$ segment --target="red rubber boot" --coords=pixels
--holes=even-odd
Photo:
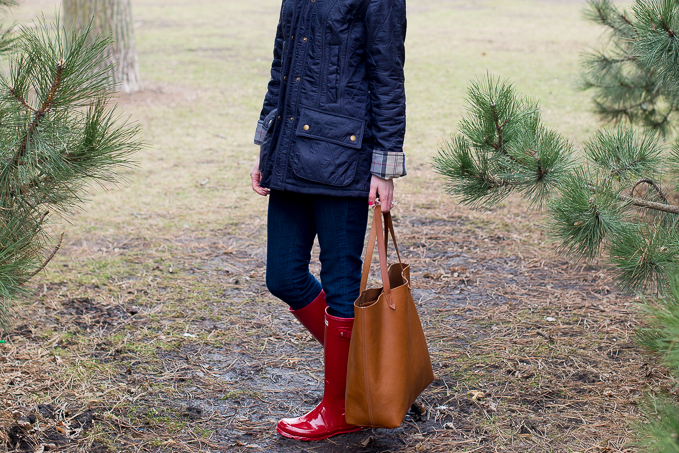
[[[322,290],[317,297],[309,305],[297,310],[288,309],[311,334],[318,340],[321,345],[324,345],[325,315],[325,311],[328,306],[325,299],[325,294]]]
[[[277,426],[277,430],[282,436],[305,441],[314,441],[326,439],[338,434],[359,431],[361,427],[347,424],[345,420],[345,395],[347,376],[347,364],[351,334],[354,318],[340,318],[329,315],[326,310],[324,359],[325,365],[325,379],[323,399],[317,407],[307,414],[297,418],[289,418],[281,420]]]

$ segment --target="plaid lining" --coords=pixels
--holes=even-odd
[[[270,127],[273,123],[275,117],[277,113],[277,109],[273,109],[264,119],[260,119],[257,124],[254,140],[254,144],[260,146],[262,145],[265,137]]]
[[[393,152],[373,150],[373,157],[371,169],[371,173],[374,175],[384,179],[392,179],[403,176],[407,174],[405,163],[405,154],[402,152]]]
[[[265,133],[263,124],[264,124],[263,120],[260,119],[257,123],[257,125],[254,138],[254,144],[260,146],[262,145],[264,137],[266,133]]]

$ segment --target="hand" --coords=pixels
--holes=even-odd
[[[259,169],[260,158],[258,156],[252,169],[250,173],[252,186],[253,190],[257,193],[262,196],[266,196],[270,194],[270,189],[266,188],[260,186],[260,182],[262,177],[261,173]]]
[[[385,179],[372,175],[370,187],[369,202],[370,205],[374,207],[376,198],[379,198],[382,212],[389,212],[392,206],[394,186],[393,181]]]

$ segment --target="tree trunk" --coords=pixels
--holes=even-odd
[[[64,14],[64,25],[68,28],[74,25],[78,31],[86,28],[92,20],[92,33],[111,36],[115,40],[108,49],[108,57],[107,64],[114,63],[111,76],[114,83],[125,93],[131,93],[139,91],[141,87],[131,10],[130,0],[62,0],[62,6]]]

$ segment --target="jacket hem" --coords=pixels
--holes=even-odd
[[[340,197],[347,197],[366,198],[366,201],[369,196],[369,189],[365,190],[353,189],[354,190],[340,187],[336,188],[328,187],[300,187],[288,184],[282,186],[275,186],[277,185],[262,186],[272,190],[297,193],[309,195],[320,195]]]

